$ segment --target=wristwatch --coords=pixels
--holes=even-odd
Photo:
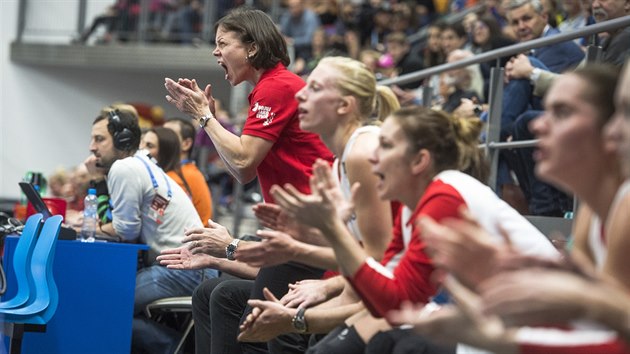
[[[292,324],[295,330],[300,333],[305,333],[308,331],[308,327],[305,318],[305,308],[298,308],[298,310],[296,314],[292,319]]]
[[[478,117],[480,116],[483,111],[483,106],[479,104],[476,104],[473,109],[473,113]]]
[[[203,128],[206,126],[207,122],[213,118],[214,118],[212,114],[208,114],[210,115],[205,115],[200,118],[199,119],[199,125],[202,129]]]
[[[226,256],[228,260],[235,260],[235,253],[237,249],[240,239],[235,238],[226,248]]]

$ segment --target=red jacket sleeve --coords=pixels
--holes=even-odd
[[[438,221],[448,217],[453,218],[459,217],[458,212],[459,207],[464,204],[462,197],[451,187],[444,184],[430,192],[426,191],[411,219],[414,229],[410,243],[399,264],[392,274],[384,266],[370,258],[365,262],[353,276],[348,279],[363,300],[366,306],[375,317],[382,317],[390,310],[399,308],[403,301],[411,301],[417,303],[426,303],[437,291],[439,284],[435,284],[431,278],[434,268],[430,259],[425,251],[426,247],[421,237],[421,230],[414,224],[418,216],[427,215]]]

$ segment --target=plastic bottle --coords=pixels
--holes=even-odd
[[[94,242],[95,238],[96,229],[98,220],[97,209],[97,202],[96,189],[90,188],[87,195],[84,200],[83,222],[81,231],[79,235],[79,240],[83,242]]]

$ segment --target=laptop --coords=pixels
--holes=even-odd
[[[44,221],[45,220],[53,215],[52,214],[40,195],[35,189],[33,185],[27,182],[19,182],[20,187],[33,207],[37,213],[42,213]],[[61,226],[59,235],[59,239],[64,240],[76,240],[77,236],[77,232],[73,229],[65,226]]]

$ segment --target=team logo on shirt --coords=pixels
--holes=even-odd
[[[276,114],[275,112],[271,112],[271,107],[267,106],[260,105],[257,101],[252,109],[253,112],[256,112],[256,118],[260,119],[264,119],[263,126],[268,126],[273,120]]]

